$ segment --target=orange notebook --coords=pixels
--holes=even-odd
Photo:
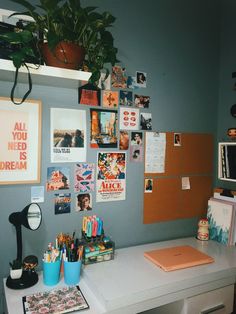
[[[186,245],[187,246],[179,246],[168,248],[159,249],[150,251],[144,253],[144,256],[165,271],[171,271],[200,265],[214,262],[213,258],[190,246]]]

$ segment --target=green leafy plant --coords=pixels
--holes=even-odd
[[[28,23],[25,27],[17,43],[21,42],[21,48],[18,53],[12,56],[13,61],[15,65],[19,65],[21,61],[23,62],[25,56],[32,53],[32,51],[26,51],[27,44],[31,41],[25,41],[24,36],[28,35],[29,31],[34,38],[33,34],[38,33],[48,42],[49,49],[53,50],[60,41],[73,42],[85,48],[85,59],[81,69],[93,72],[90,80],[91,84],[97,82],[100,77],[101,70],[105,69],[108,76],[109,70],[106,66],[110,64],[113,66],[117,61],[117,49],[114,45],[114,40],[112,34],[108,29],[114,25],[115,17],[108,12],[100,13],[96,12],[97,7],[82,7],[79,0],[39,0],[40,4],[33,5],[26,0],[10,0],[13,2],[21,5],[27,10],[20,13],[14,13],[11,15],[17,15],[21,14],[32,17],[34,22]],[[15,39],[9,36],[9,41]]]

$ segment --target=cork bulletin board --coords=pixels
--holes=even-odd
[[[205,215],[207,208],[207,201],[212,195],[213,173],[213,137],[211,134],[185,133],[181,133],[181,146],[174,146],[174,132],[166,132],[166,142],[165,165],[163,173],[144,173],[144,179],[152,178],[153,182],[152,193],[144,193],[144,201],[143,220],[144,224],[155,223],[155,222],[197,217],[201,217]],[[182,189],[182,177],[189,177],[190,189]]]

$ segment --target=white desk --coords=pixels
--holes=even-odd
[[[181,239],[137,246],[123,249],[117,249],[114,260],[107,262],[89,265],[84,267],[80,284],[81,289],[85,296],[90,306],[90,310],[84,310],[83,314],[101,314],[105,313],[120,314],[132,314],[159,307],[158,313],[161,313],[161,306],[169,304],[174,305],[173,314],[182,313],[194,314],[194,311],[188,312],[188,306],[195,303],[195,299],[206,308],[210,308],[209,300],[220,298],[216,306],[226,303],[226,310],[215,311],[214,313],[230,313],[232,305],[233,291],[233,285],[236,281],[236,248],[223,246],[213,241],[206,242],[202,242],[192,238]],[[190,245],[213,257],[216,261],[211,264],[203,265],[167,273],[161,270],[143,256],[144,251],[165,247],[175,246],[177,245]],[[25,295],[44,290],[48,288],[42,284],[41,276],[39,283],[33,287],[25,290],[18,291],[9,289],[4,285],[5,297],[9,314],[23,314],[21,297]],[[203,301],[200,294],[208,292]],[[167,314],[172,314],[170,310]]]

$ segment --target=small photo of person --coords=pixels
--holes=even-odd
[[[142,139],[143,137],[143,133],[141,132],[131,132],[131,145],[136,145],[141,146],[143,141]]]
[[[83,194],[78,194],[76,198],[76,211],[85,211],[92,210],[92,197],[90,193],[87,193]]]
[[[174,146],[181,146],[181,134],[179,133],[174,133]]]
[[[146,80],[147,74],[143,72],[139,71],[137,71],[136,74],[136,82],[139,87],[145,87],[146,89]]]
[[[153,179],[145,179],[145,193],[151,193],[153,189]]]

